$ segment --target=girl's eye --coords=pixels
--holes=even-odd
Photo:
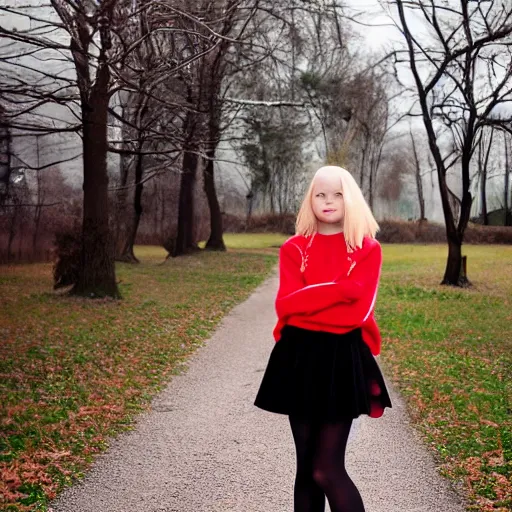
[[[322,197],[325,195],[323,193],[319,193],[315,196],[318,197]]]
[[[336,193],[336,196],[342,197],[343,194],[341,192],[337,192],[339,193]]]

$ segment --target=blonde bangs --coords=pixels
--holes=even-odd
[[[344,169],[340,168],[341,174],[342,188],[345,205],[345,211],[343,231],[348,248],[352,251],[362,247],[364,237],[375,238],[376,234],[379,230],[379,226],[374,217],[360,189],[352,175]]]
[[[352,175],[346,169],[335,166],[326,166],[318,169],[313,178],[307,191],[298,213],[296,223],[296,234],[305,236],[309,236],[317,231],[317,221],[312,208],[312,197],[315,178],[320,172],[325,173],[333,173],[339,176],[344,200],[344,214],[343,231],[348,250],[351,252],[358,248],[362,247],[364,236],[374,238],[379,229],[379,226],[374,217],[360,189]]]

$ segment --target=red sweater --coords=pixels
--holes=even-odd
[[[317,233],[310,237],[296,235],[287,240],[281,247],[279,259],[280,281],[276,302],[278,321],[273,333],[276,341],[280,339],[281,329],[287,324],[306,329],[342,333],[361,327],[363,338],[375,356],[380,353],[381,341],[380,332],[374,317],[374,310],[382,263],[382,250],[378,241],[369,237],[364,238],[362,247],[349,254],[343,234],[325,235]]]

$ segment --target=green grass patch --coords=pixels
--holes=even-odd
[[[90,300],[71,297],[51,291],[51,265],[18,265],[0,268],[0,387],[0,510],[44,510],[63,486],[69,485],[82,475],[97,454],[106,448],[109,436],[131,427],[134,416],[148,406],[149,401],[174,375],[186,368],[187,357],[211,334],[224,314],[251,293],[277,262],[277,248],[287,237],[283,235],[226,235],[228,253],[203,253],[165,261],[166,251],[158,247],[136,247],[142,265],[117,264],[117,274],[123,300]],[[462,289],[440,286],[446,260],[445,246],[385,245],[383,274],[375,313],[384,338],[381,363],[406,398],[410,414],[436,455],[444,475],[462,482],[471,497],[472,510],[482,512],[511,510],[512,444],[512,340],[510,299],[512,295],[512,248],[505,246],[467,246],[468,272],[474,288]]]
[[[225,253],[202,252],[194,255],[165,261],[166,251],[157,247],[136,247],[136,253],[143,263],[139,265],[117,264],[116,270],[123,301],[105,299],[91,300],[73,297],[52,291],[51,264],[0,266],[0,396],[0,510],[46,510],[49,502],[65,485],[69,485],[81,476],[95,455],[106,448],[109,436],[130,428],[134,415],[148,406],[150,400],[174,375],[186,368],[187,357],[209,337],[223,316],[235,305],[247,297],[269,273],[277,262],[277,249],[267,249],[287,237],[268,235],[251,245],[246,236],[225,238],[234,247]],[[251,252],[260,244],[267,252]]]
[[[468,275],[474,286],[466,290],[438,285],[442,279],[447,249],[443,246],[385,245],[384,250],[384,267],[375,314],[384,338],[382,363],[388,374],[406,397],[410,414],[436,452],[443,474],[463,483],[471,499],[471,510],[483,512],[512,510],[512,307],[512,248],[505,246],[465,246],[463,253],[468,255]]]
[[[266,249],[278,249],[288,237],[285,235],[277,233],[242,233],[232,234],[228,233],[224,235],[224,240],[227,247],[232,250],[240,250],[249,251],[254,250],[260,252],[265,252]],[[200,248],[204,248],[206,241],[203,241],[199,243]]]

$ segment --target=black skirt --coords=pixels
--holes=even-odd
[[[295,416],[310,420],[335,421],[357,417],[363,414],[373,417],[380,417],[386,407],[392,407],[384,379],[377,362],[363,339],[360,327],[342,335],[340,334],[309,330],[287,325],[282,330],[280,339],[273,348],[254,405],[260,408],[271,412]]]

